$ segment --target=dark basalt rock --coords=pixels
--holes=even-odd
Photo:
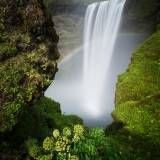
[[[123,27],[124,29],[128,28],[127,29],[139,31],[153,31],[155,28],[157,23],[160,22],[159,13],[160,15],[160,1],[158,0],[127,0],[125,6],[124,10]]]
[[[52,13],[54,15],[62,14],[63,13],[68,14],[72,14],[82,16],[84,16],[86,11],[87,5],[85,4],[77,4],[79,5],[75,4],[67,4],[69,5],[63,4],[54,4],[56,5],[49,6],[49,9]]]

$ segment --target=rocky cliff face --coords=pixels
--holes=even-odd
[[[160,22],[160,4],[159,0],[127,0],[126,3],[124,11],[124,26],[122,27],[129,29],[136,29],[136,31],[149,31],[154,30],[157,23]]]
[[[56,60],[59,56],[57,48],[58,37],[53,27],[54,26],[50,16],[45,12],[45,8],[41,0],[0,0],[0,75],[1,73],[0,80],[0,132],[11,130],[18,120],[18,118],[21,114],[24,107],[30,107],[33,101],[34,101],[43,94],[43,92],[48,86],[51,82],[53,76],[57,70]]]
[[[77,15],[84,16],[86,9],[87,6],[91,3],[97,2],[97,0],[66,0],[68,1],[64,0],[44,0],[45,3],[47,7],[54,15],[59,14],[65,13],[66,14],[73,14]]]

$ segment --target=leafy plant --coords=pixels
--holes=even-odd
[[[35,143],[32,143],[32,145],[28,148],[29,145],[27,145],[27,150],[31,157],[32,157],[37,160],[46,159],[50,159],[50,160],[54,159],[59,160],[93,160],[91,159],[98,160],[106,160],[107,158],[106,156],[105,158],[106,147],[105,142],[106,140],[105,135],[103,130],[98,128],[89,130],[85,129],[82,125],[76,124],[73,128],[65,127],[61,132],[57,129],[53,130],[53,135],[44,139],[43,144],[42,150],[38,155],[37,152],[37,148]],[[31,144],[30,142],[32,142],[32,140],[28,140],[30,141],[26,144]],[[31,152],[35,150],[35,153]]]

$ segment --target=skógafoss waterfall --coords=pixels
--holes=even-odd
[[[105,1],[92,4],[88,6],[85,19],[84,36],[84,57],[83,84],[84,92],[83,92],[85,107],[86,108],[91,111],[92,114],[97,115],[102,113],[100,107],[103,107],[104,103],[103,98],[104,100],[105,96],[106,85],[108,78],[108,73],[113,52],[116,40],[122,14],[123,8],[126,0],[108,0],[110,1]]]

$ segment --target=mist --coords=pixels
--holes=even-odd
[[[100,126],[103,127],[112,122],[111,114],[114,109],[115,105],[114,103],[115,99],[115,92],[116,82],[119,74],[123,73],[127,68],[128,64],[130,63],[131,55],[135,48],[143,41],[146,36],[146,33],[135,33],[124,28],[122,24],[123,24],[123,16],[121,19],[121,26],[118,33],[114,46],[112,55],[110,55],[110,65],[108,66],[107,81],[103,87],[103,91],[104,97],[102,101],[101,100],[101,105],[97,106],[93,103],[86,106],[84,99],[85,96],[87,100],[94,97],[89,97],[92,93],[86,94],[90,88],[87,88],[88,84],[86,86],[86,91],[84,89],[82,84],[83,78],[83,73],[84,57],[83,52],[84,50],[83,45],[84,23],[84,18],[85,14],[73,14],[76,12],[75,8],[74,10],[59,14],[58,12],[53,18],[55,22],[55,26],[60,36],[59,48],[62,54],[58,67],[59,69],[54,81],[45,93],[46,96],[51,98],[61,103],[61,108],[64,114],[70,115],[71,114],[75,114],[79,116],[84,120],[84,124],[90,127]],[[100,84],[95,84],[95,88],[90,87],[91,92],[97,92],[96,88]],[[95,96],[93,102],[98,98],[101,99],[99,93],[95,93],[96,97]],[[89,71],[87,74],[91,72]],[[97,82],[93,82],[93,84]]]

